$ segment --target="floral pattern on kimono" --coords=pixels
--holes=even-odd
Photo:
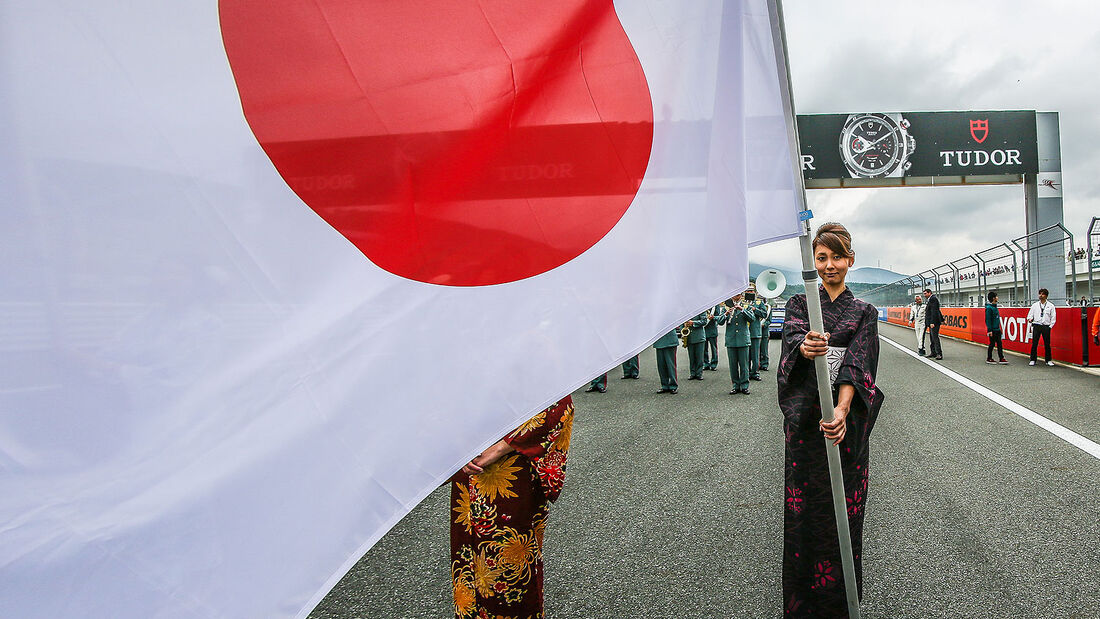
[[[537,414],[504,438],[515,451],[504,456],[475,476],[459,472],[452,478],[451,567],[455,616],[462,619],[479,618],[540,619],[543,615],[543,574],[542,551],[545,526],[550,504],[561,494],[574,413],[571,397],[567,397]]]
[[[847,617],[847,606],[824,439],[818,424],[821,418],[814,365],[798,351],[809,329],[806,295],[795,295],[787,303],[780,365],[777,378],[780,409],[784,415],[785,459],[783,587],[785,616],[789,617]],[[878,314],[874,306],[856,299],[847,288],[834,300],[819,286],[825,332],[830,334],[828,346],[843,350],[833,362],[836,378],[831,388],[835,405],[840,384],[853,385],[855,393],[847,419],[846,438],[839,444],[858,589],[862,597],[862,534],[867,495],[869,438],[884,398],[875,381],[879,355]]]

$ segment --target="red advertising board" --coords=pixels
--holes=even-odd
[[[1082,329],[1082,308],[1057,308],[1057,318],[1051,336],[1052,357],[1058,361],[1079,364],[1084,364],[1087,347],[1089,365],[1100,365],[1100,347],[1093,342],[1091,332],[1087,333]],[[946,320],[940,331],[941,335],[988,345],[989,341],[986,329],[984,308],[945,308],[941,310]],[[1003,308],[999,308],[1003,347],[1009,350],[1029,354],[1031,349],[1032,331],[1026,321],[1029,308]],[[908,327],[909,307],[887,307],[887,322]],[[1100,308],[1088,308],[1088,324],[1090,326]],[[1044,353],[1041,342],[1037,354],[1041,358]]]
[[[977,321],[976,317],[981,320],[984,334],[984,310],[976,310],[972,308],[964,308],[942,307],[941,312],[945,320],[940,329],[940,335],[967,340],[972,340],[973,329]],[[977,316],[976,312],[982,312],[981,316]]]
[[[887,307],[887,321],[893,324],[898,324],[904,326],[908,326],[909,317],[911,313],[910,308],[906,307]]]
[[[1081,364],[1083,357],[1083,341],[1081,328],[1082,320],[1080,308],[1058,308],[1055,325],[1051,333],[1052,356],[1055,360]],[[1029,308],[999,308],[1003,346],[1007,349],[1030,354],[1032,341],[1032,331],[1026,320]],[[988,345],[989,339],[985,331],[984,308],[982,311],[981,327],[973,333],[973,341]],[[1037,355],[1042,359],[1044,345],[1040,343]]]

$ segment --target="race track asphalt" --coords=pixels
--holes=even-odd
[[[924,362],[882,342],[878,385],[888,396],[871,439],[870,479],[865,538],[863,617],[881,618],[1100,618],[1100,460],[934,370],[939,363],[1090,439],[1100,443],[1100,376],[1068,367],[1027,366],[1026,357],[1010,354],[1010,366],[986,366],[983,348],[945,338],[943,362]],[[550,618],[780,617],[783,441],[774,376],[780,341],[771,340],[773,370],[752,385],[752,395],[731,395],[724,349],[717,372],[705,372],[703,382],[681,380],[678,396],[655,395],[658,385],[652,348],[642,355],[640,380],[619,380],[619,369],[610,372],[608,393],[574,393],[577,412],[564,491],[551,512],[546,535],[546,613]],[[312,619],[452,617],[447,532],[449,489],[435,491],[373,547],[310,615]],[[879,335],[909,347],[911,331],[882,323]],[[682,375],[688,361],[682,347],[678,364]]]

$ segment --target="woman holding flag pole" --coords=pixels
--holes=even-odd
[[[862,531],[868,479],[868,440],[884,398],[875,381],[878,361],[877,310],[871,305],[855,298],[844,282],[854,259],[849,232],[840,224],[826,223],[819,228],[812,244],[814,264],[823,283],[818,290],[824,327],[823,333],[811,329],[806,294],[795,295],[787,302],[781,359],[777,378],[779,403],[784,416],[785,444],[785,510],[783,580],[785,615],[791,617],[815,616],[848,617],[854,600],[848,600],[842,566],[846,549],[852,553],[854,580],[862,592]],[[847,511],[834,509],[828,452],[838,448]],[[826,356],[833,410],[830,418],[822,415],[815,358]],[[838,535],[837,521],[846,516],[849,541]]]

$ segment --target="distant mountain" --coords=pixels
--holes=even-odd
[[[846,281],[859,283],[882,284],[892,283],[905,278],[907,276],[886,269],[871,267],[861,267],[850,270]]]
[[[894,282],[904,278],[904,275],[885,269],[873,267],[860,267],[850,270],[846,281],[853,283],[885,284]],[[754,280],[760,272],[769,268],[774,268],[783,273],[787,280],[787,285],[801,285],[801,273],[800,269],[779,266],[761,265],[750,262],[749,267],[750,278]]]

